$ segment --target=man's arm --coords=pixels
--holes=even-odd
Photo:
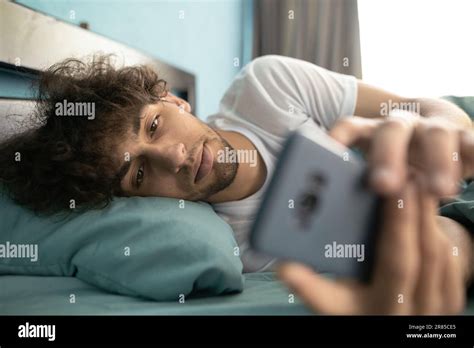
[[[464,128],[472,128],[472,123],[468,115],[461,109],[454,104],[442,99],[422,98],[406,98],[359,81],[358,84],[358,92],[356,104],[355,115],[368,118],[375,118],[386,117],[391,110],[395,108],[399,108],[417,113],[424,117],[437,117],[448,120]]]

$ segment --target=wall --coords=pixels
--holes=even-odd
[[[197,116],[204,118],[217,110],[218,102],[236,74],[240,70],[243,61],[248,61],[248,54],[244,53],[244,36],[248,40],[248,26],[244,34],[243,27],[248,20],[244,22],[243,13],[249,14],[248,7],[250,0],[201,0],[197,1],[143,0],[139,1],[109,0],[96,1],[82,0],[61,1],[57,0],[20,0],[19,3],[74,24],[84,21],[89,23],[90,30],[138,49],[144,52],[195,74],[197,79]],[[234,66],[235,57],[239,60],[240,66]]]

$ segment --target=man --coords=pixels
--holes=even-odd
[[[72,198],[85,207],[105,204],[115,195],[161,196],[210,202],[218,214],[231,225],[240,248],[245,271],[260,271],[274,268],[274,260],[254,254],[248,249],[248,232],[284,141],[290,131],[300,127],[311,129],[321,128],[346,145],[356,144],[367,151],[371,170],[370,181],[373,188],[386,197],[374,279],[368,287],[357,283],[335,283],[324,280],[302,266],[290,264],[282,267],[281,275],[314,309],[328,313],[456,313],[464,307],[464,291],[472,276],[472,240],[466,229],[453,219],[435,217],[438,197],[456,194],[456,183],[461,177],[474,174],[473,136],[470,132],[471,122],[463,111],[446,101],[431,99],[407,99],[357,81],[354,77],[333,73],[307,62],[285,57],[265,56],[252,61],[237,76],[223,98],[218,113],[209,117],[207,125],[192,115],[188,103],[167,92],[165,84],[154,72],[144,67],[114,69],[106,57],[97,57],[87,64],[73,59],[51,67],[40,80],[38,113],[44,124],[38,131],[25,134],[6,143],[1,147],[2,165],[1,178],[17,201],[37,211],[52,211],[65,209]],[[94,103],[95,119],[56,116],[56,104],[63,105],[70,103]],[[225,157],[225,153],[256,154],[255,161],[235,161],[236,156]],[[27,153],[32,160],[12,164],[11,157],[16,152]],[[402,112],[394,109],[401,105],[412,106]],[[451,251],[453,246],[460,250],[456,257]],[[404,203],[404,209],[398,209],[400,198]]]

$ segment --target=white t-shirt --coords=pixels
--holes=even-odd
[[[242,200],[213,204],[214,211],[232,227],[238,245],[245,272],[269,271],[275,260],[256,253],[249,248],[249,232],[264,194],[274,170],[277,157],[289,132],[301,127],[315,128],[326,131],[330,129],[339,118],[354,114],[357,95],[357,81],[355,77],[332,72],[308,62],[288,57],[271,55],[257,58],[244,67],[239,73],[221,100],[218,113],[208,117],[208,124],[213,128],[238,132],[246,136],[258,150],[267,168],[267,176],[263,186],[256,193]]]

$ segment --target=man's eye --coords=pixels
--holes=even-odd
[[[143,181],[144,173],[143,164],[138,170],[136,176],[136,185],[138,189]]]
[[[153,135],[156,130],[158,126],[159,118],[160,115],[157,115],[153,120],[150,126],[150,134]]]

